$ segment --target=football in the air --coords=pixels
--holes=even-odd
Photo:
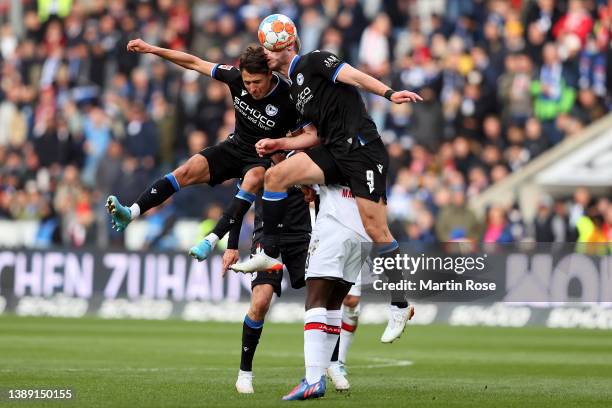
[[[267,17],[260,23],[258,31],[258,38],[262,46],[271,51],[279,51],[291,45],[295,42],[297,31],[294,23],[290,18],[282,14],[272,14]]]

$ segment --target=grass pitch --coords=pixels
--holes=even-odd
[[[0,406],[105,407],[257,407],[299,405],[300,402],[284,402],[279,399],[303,377],[302,330],[300,325],[266,324],[255,360],[255,395],[238,395],[233,388],[239,364],[241,324],[201,323],[178,321],[115,321],[90,319],[26,318],[3,315],[0,319],[0,386],[4,395]],[[306,402],[309,406],[348,407],[481,407],[612,407],[612,331],[537,329],[470,328],[439,326],[410,326],[400,340],[389,346],[378,342],[383,327],[362,325],[358,330],[348,364],[352,391],[340,394],[330,389],[324,399]],[[62,402],[9,402],[6,398],[7,388],[42,388],[72,388],[76,393],[75,400]]]

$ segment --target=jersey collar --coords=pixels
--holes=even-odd
[[[276,79],[276,83],[269,91],[264,97],[264,98],[270,96],[277,88],[281,80],[279,76],[274,72],[272,74]]]
[[[291,78],[292,73],[301,57],[299,55],[295,55],[292,59],[289,66],[288,73],[288,77]]]

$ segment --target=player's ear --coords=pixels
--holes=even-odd
[[[299,37],[297,35],[296,38],[294,42],[294,48],[296,53],[299,54],[301,49],[301,42]]]

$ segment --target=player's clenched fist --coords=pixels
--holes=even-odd
[[[267,139],[262,139],[257,142],[255,146],[257,152],[259,156],[263,156],[274,152],[282,149],[281,142],[277,139],[273,139],[265,138]]]
[[[154,47],[143,40],[141,39],[136,39],[128,42],[127,46],[127,50],[129,51],[143,53],[149,53],[153,51]]]

